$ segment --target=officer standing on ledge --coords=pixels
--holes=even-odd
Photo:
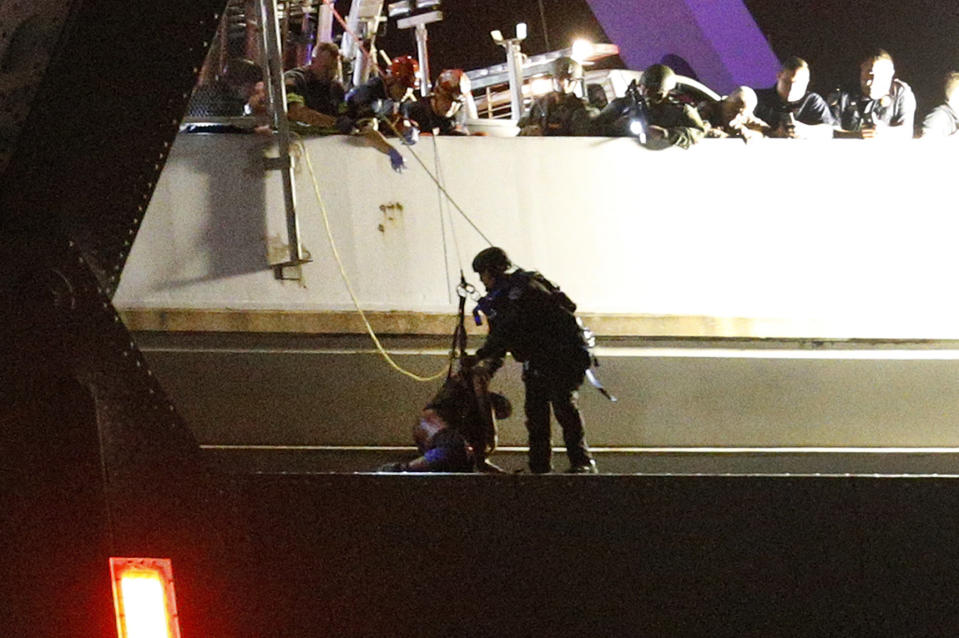
[[[476,353],[478,362],[473,368],[474,379],[489,380],[502,365],[507,351],[523,364],[526,423],[529,439],[529,469],[534,473],[552,472],[551,457],[550,407],[561,426],[572,473],[590,474],[598,471],[586,443],[582,417],[577,406],[578,390],[592,361],[580,325],[574,314],[576,306],[566,295],[539,273],[518,269],[506,272],[513,266],[502,248],[490,247],[478,253],[472,263],[473,270],[478,273],[488,293],[480,301],[476,309],[487,316],[490,328],[486,342]]]

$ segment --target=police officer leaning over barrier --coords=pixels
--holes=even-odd
[[[696,109],[679,101],[671,94],[677,86],[678,80],[674,71],[666,65],[655,64],[645,70],[639,83],[646,112],[645,117],[647,121],[643,123],[647,148],[660,149],[671,147],[689,148],[705,136],[706,127]],[[593,121],[594,134],[608,136],[634,136],[631,127],[635,120],[634,106],[629,95],[615,99],[608,104]]]
[[[513,266],[502,248],[490,247],[478,253],[472,263],[473,270],[479,274],[488,292],[476,308],[487,316],[490,328],[486,342],[476,353],[478,362],[473,368],[474,378],[489,379],[502,365],[507,351],[523,364],[526,423],[529,439],[529,468],[534,474],[551,472],[550,407],[561,426],[572,473],[596,473],[596,465],[586,444],[582,417],[577,406],[578,389],[582,384],[591,359],[580,325],[574,314],[576,306],[566,295],[539,273],[517,269],[507,272]]]
[[[840,89],[833,91],[827,99],[837,124],[836,137],[866,138],[885,137],[908,139],[912,137],[916,107],[916,99],[909,85],[895,77],[895,67],[891,55],[883,49],[875,49],[867,54],[860,63],[859,85],[846,90]]]

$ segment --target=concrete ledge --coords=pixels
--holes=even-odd
[[[597,335],[603,337],[668,337],[822,339],[868,338],[872,336],[838,321],[781,319],[758,319],[685,315],[602,314],[578,313],[582,320]],[[324,311],[164,308],[121,308],[120,314],[130,331],[331,334],[366,334],[366,328],[359,313],[352,311]],[[451,313],[432,313],[408,311],[371,311],[364,313],[376,333],[391,335],[450,335],[457,317]],[[485,326],[477,327],[469,317],[466,328],[470,334],[486,334]],[[912,335],[904,334],[896,338],[909,339]]]
[[[959,449],[895,448],[835,448],[831,449],[721,448],[593,448],[601,474],[697,475],[908,476],[959,476]],[[418,455],[414,447],[285,446],[201,446],[208,461],[219,470],[231,474],[278,474],[357,473],[371,472],[385,463],[410,459]],[[508,472],[526,471],[526,448],[498,448],[491,460]],[[563,449],[555,448],[553,463],[556,472],[563,472],[568,465]]]

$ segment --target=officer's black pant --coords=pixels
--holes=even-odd
[[[529,467],[533,473],[543,473],[551,471],[551,441],[550,406],[562,429],[568,457],[571,465],[589,464],[591,457],[585,439],[583,420],[577,405],[578,389],[584,378],[583,372],[561,375],[549,374],[527,367],[524,371],[526,425],[529,437]]]

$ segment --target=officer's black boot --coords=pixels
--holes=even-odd
[[[532,473],[537,474],[543,474],[552,472],[551,455],[551,442],[549,438],[544,439],[533,439],[532,432],[529,441],[529,468]]]
[[[524,377],[526,394],[524,407],[526,415],[526,427],[528,432],[529,450],[529,468],[532,473],[542,474],[552,472],[551,457],[550,413],[548,388],[544,385],[542,377],[532,372],[524,371]]]
[[[585,440],[585,433],[582,417],[576,404],[577,394],[574,390],[568,397],[559,398],[553,402],[553,410],[562,428],[564,440],[570,464],[569,473],[582,474],[594,474],[598,472],[596,464],[591,455]]]

